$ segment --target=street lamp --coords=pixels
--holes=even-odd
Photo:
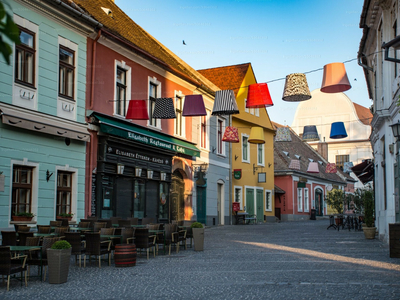
[[[400,119],[398,122],[391,125],[389,126],[392,128],[393,134],[397,141],[399,139],[400,135]]]
[[[395,176],[395,207],[396,223],[400,222],[399,206],[399,191],[400,185],[399,178],[400,172],[399,165],[400,159],[398,150],[400,145],[400,120],[399,120],[395,123],[389,126],[392,128],[393,134],[393,135],[396,139],[396,162],[394,166],[396,175]]]

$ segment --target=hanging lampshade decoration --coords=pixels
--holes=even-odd
[[[290,169],[300,170],[300,160],[296,159],[291,159],[289,166]]]
[[[309,162],[308,168],[307,171],[309,173],[319,173],[318,163],[316,162]]]
[[[303,133],[302,137],[303,141],[318,141],[319,139],[319,137],[316,126],[314,125],[307,125],[309,126],[304,126]]]
[[[146,102],[145,100],[130,100],[129,102],[128,109],[127,113],[125,117],[126,119],[145,120],[149,120],[149,119]]]
[[[185,96],[184,108],[183,106],[182,116],[203,116],[207,115],[202,95],[187,95],[188,96]]]
[[[296,102],[303,101],[311,99],[311,94],[307,82],[306,75],[302,73],[294,73],[286,76],[284,91],[282,99],[285,101]]]
[[[246,108],[260,108],[273,106],[272,98],[271,98],[267,83],[256,83],[254,84],[249,85],[248,89],[248,93],[246,105]]]
[[[344,138],[348,136],[343,122],[335,122],[331,124],[330,138],[333,139],[337,139]]]
[[[353,162],[344,162],[343,167],[343,172],[347,173],[351,173],[352,172]]]
[[[222,141],[226,142],[235,143],[239,143],[238,129],[235,127],[231,126],[227,126],[224,133],[222,140]]]
[[[224,115],[239,114],[239,110],[236,101],[235,96],[233,90],[218,90],[220,91],[216,91],[215,96],[214,104],[213,108],[212,115]]]
[[[264,132],[262,127],[252,127],[251,130],[250,136],[248,140],[249,143],[259,144],[263,144],[265,143]]]
[[[345,68],[344,63],[332,63],[324,66],[323,80],[321,87],[321,92],[328,93],[337,93],[346,91],[351,88],[350,82],[349,82]]]
[[[158,119],[171,119],[176,118],[175,110],[172,98],[158,98],[155,100],[155,104],[153,114],[153,118]]]
[[[337,164],[332,163],[328,163],[326,166],[325,173],[335,173],[337,172],[336,165]]]
[[[290,133],[290,129],[287,127],[278,127],[277,129],[275,138],[275,142],[292,141]]]

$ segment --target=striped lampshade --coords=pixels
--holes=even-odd
[[[239,110],[236,101],[235,96],[233,90],[219,90],[221,91],[216,91],[212,115],[224,115],[239,114]]]
[[[157,98],[155,102],[155,104],[153,114],[153,118],[158,119],[171,119],[176,118],[175,110],[172,98]]]

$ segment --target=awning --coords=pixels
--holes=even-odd
[[[140,143],[175,152],[191,156],[200,157],[200,150],[195,145],[173,137],[149,130],[150,129],[145,128],[127,121],[120,120],[95,113],[93,113],[94,117],[99,121],[100,130],[105,133],[117,136]]]
[[[286,192],[282,189],[275,185],[274,186],[275,194],[285,194]]]
[[[73,121],[60,118],[56,116],[48,115],[35,111],[31,111],[20,107],[8,105],[4,103],[0,103],[0,114],[2,119],[2,123],[8,125],[17,127],[29,130],[48,134],[64,138],[68,138],[83,141],[90,141],[90,135],[87,129],[87,124],[83,124]]]
[[[352,171],[363,184],[373,180],[374,174],[374,164],[372,160],[368,159],[369,160],[364,160],[362,163],[358,164],[351,168]]]

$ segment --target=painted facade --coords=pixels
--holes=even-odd
[[[0,57],[0,76],[1,88],[0,111],[1,118],[0,133],[0,227],[8,228],[13,226],[12,215],[26,211],[36,215],[28,224],[47,224],[61,213],[74,213],[73,221],[84,217],[85,169],[86,144],[90,139],[85,120],[86,64],[86,38],[99,23],[76,9],[62,5],[55,6],[41,1],[21,2],[9,1],[10,9],[13,13],[15,22],[20,28],[22,44],[17,47],[13,44],[13,56],[9,66]]]
[[[399,40],[399,2],[394,0],[377,1],[371,0],[365,0],[360,19],[360,26],[363,30],[363,35],[360,43],[359,54],[359,65],[363,67],[370,98],[373,102],[373,118],[371,123],[373,130],[370,137],[373,151],[374,163],[375,217],[375,224],[379,233],[379,238],[387,243],[389,242],[389,223],[400,223],[399,196],[400,179],[399,156],[400,143],[394,136],[390,126],[400,121],[398,101],[400,93],[400,77],[399,60],[394,51],[392,44]]]
[[[233,215],[232,210],[232,202],[240,202],[240,211],[245,211],[251,215],[256,215],[257,222],[271,221],[275,221],[274,212],[274,176],[273,153],[273,138],[275,131],[272,127],[267,111],[264,109],[244,108],[248,90],[247,86],[256,82],[256,80],[251,64],[238,65],[223,67],[201,70],[199,72],[216,84],[221,89],[232,89],[235,93],[237,103],[240,113],[232,116],[229,125],[238,128],[240,143],[227,143],[226,148],[230,147],[230,159],[232,167],[232,171],[241,173],[236,179],[233,175],[230,188],[232,195],[229,205],[230,214]],[[252,126],[262,127],[264,134],[265,144],[251,144],[247,142]],[[266,179],[264,180],[259,180],[259,176]],[[235,223],[234,217],[231,223]]]
[[[369,138],[371,131],[371,125],[372,115],[369,109],[352,102],[345,93],[323,93],[318,89],[311,92],[312,98],[306,101],[300,102],[297,107],[292,125],[293,130],[299,135],[302,136],[304,126],[309,125],[316,125],[319,136],[319,141],[309,141],[308,144],[318,151],[321,141],[325,143],[327,155],[325,158],[332,163],[336,163],[337,166],[343,167],[344,162],[352,162],[354,166],[365,160],[372,158],[372,150]],[[348,136],[342,139],[330,139],[331,124],[334,122],[343,122]],[[361,188],[365,185],[359,180],[352,171],[350,174],[356,181],[356,188]]]

